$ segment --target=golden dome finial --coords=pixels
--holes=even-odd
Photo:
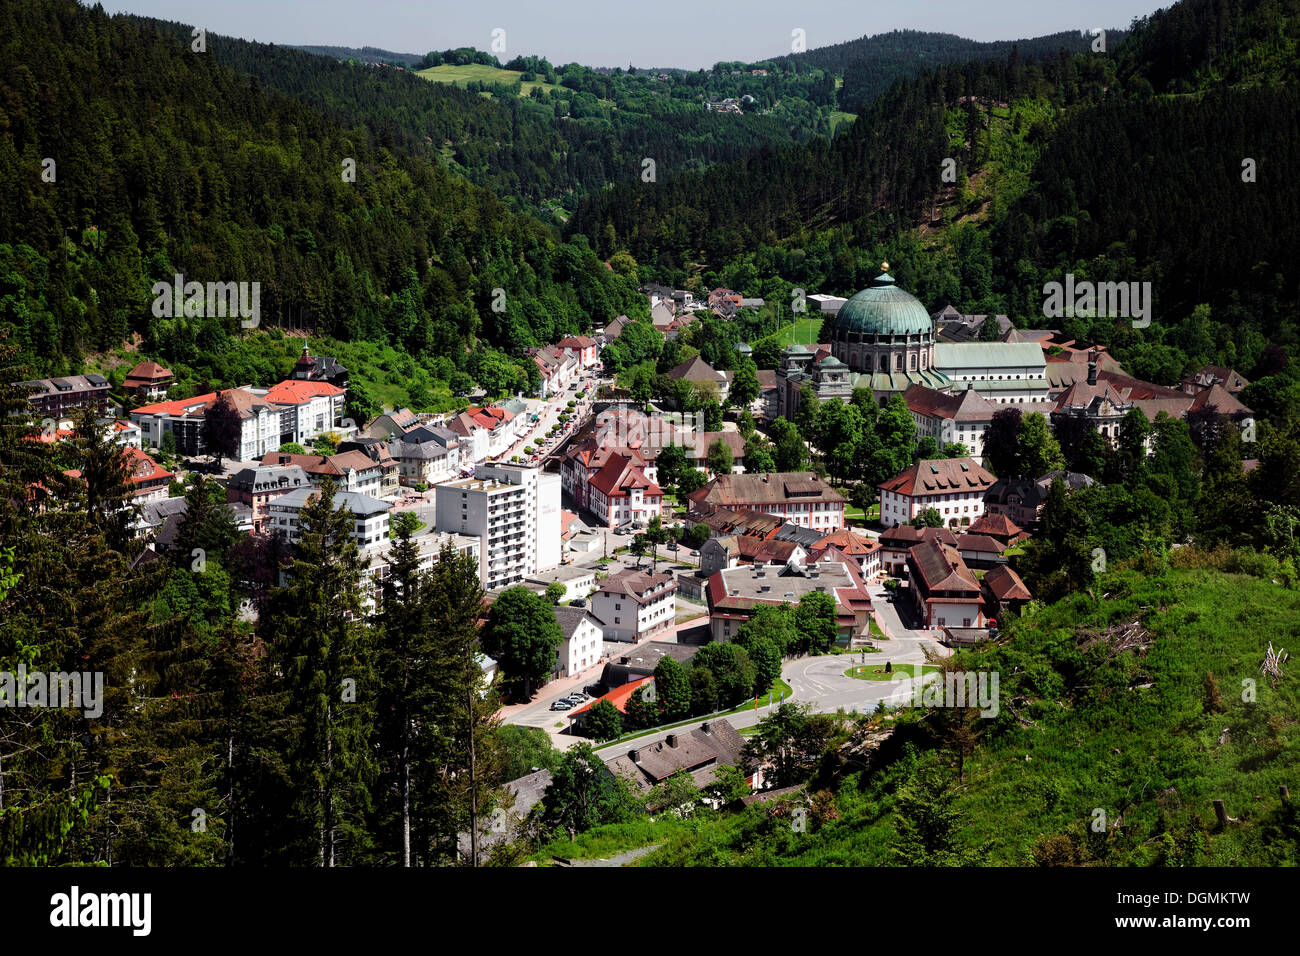
[[[882,261],[881,268],[882,272],[888,272],[890,268],[890,264],[886,261]]]

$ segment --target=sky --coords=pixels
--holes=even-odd
[[[1017,39],[1069,30],[1128,26],[1132,19],[1171,5],[1173,0],[1091,0],[1085,3],[1044,0],[797,0],[459,0],[100,0],[108,12],[127,12],[200,26],[213,33],[278,44],[377,47],[395,52],[416,53],[466,46],[495,52],[503,63],[516,55],[545,55],[555,66],[574,61],[590,66],[703,68],[725,60],[754,61],[791,52],[793,31],[802,29],[808,49],[898,29],[944,32],[982,41]],[[494,30],[503,30],[504,51],[492,50]]]

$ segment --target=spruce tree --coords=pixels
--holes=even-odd
[[[359,621],[362,613],[363,561],[353,534],[355,517],[346,507],[334,508],[335,483],[328,479],[299,512],[299,535],[287,573],[289,582],[272,599],[266,628],[286,691],[286,767],[296,789],[293,817],[287,822],[292,831],[291,858],[325,867],[355,862],[368,851],[368,835],[363,823],[369,808],[369,783],[374,771],[370,736],[376,684],[367,652],[368,629]]]

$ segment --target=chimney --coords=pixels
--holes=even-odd
[[[705,734],[711,734],[711,722],[704,722],[700,728]]]
[[[629,750],[627,755],[629,759],[634,763],[638,763],[640,754],[639,749],[634,748],[634,749]]]
[[[666,740],[668,746],[675,749],[678,745],[678,736],[675,734],[668,734]]]

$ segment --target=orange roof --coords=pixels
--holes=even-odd
[[[858,534],[849,529],[844,528],[827,535],[817,542],[815,549],[823,549],[833,547],[844,554],[853,556],[870,554],[881,547],[879,543],[866,536]]]
[[[618,687],[599,698],[588,702],[581,707],[569,713],[570,718],[590,709],[601,700],[608,700],[621,713],[626,713],[626,707],[634,691],[647,682],[653,680],[653,676],[646,676]]]
[[[270,406],[265,400],[241,388],[231,388],[186,399],[172,400],[139,407],[132,411],[130,415],[164,415],[180,417],[201,412],[214,402],[219,394],[225,396],[242,418],[249,417],[253,408]]]
[[[335,396],[344,394],[345,390],[337,386],[322,381],[286,380],[272,387],[265,396],[266,401],[278,404],[302,404],[313,398],[323,396]]]
[[[124,451],[128,459],[131,470],[130,480],[134,485],[157,479],[174,477],[173,473],[164,469],[155,462],[150,456],[134,446],[125,446]]]

